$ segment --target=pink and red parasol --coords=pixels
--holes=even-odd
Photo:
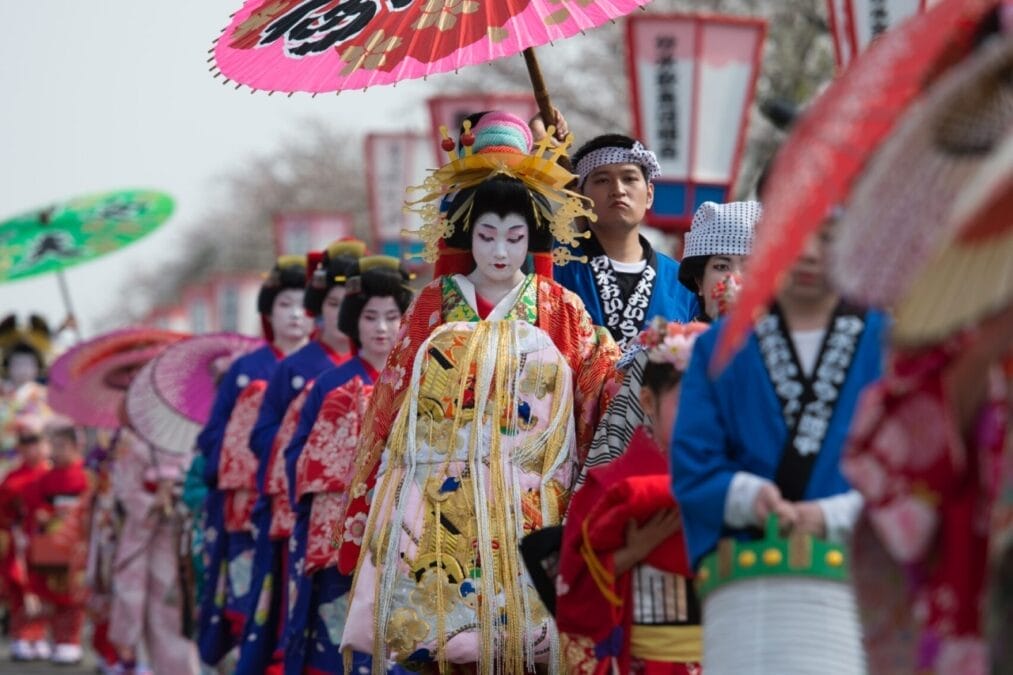
[[[49,404],[54,410],[71,418],[81,425],[112,429],[120,426],[119,411],[130,383],[142,366],[159,354],[170,344],[187,337],[182,333],[144,328],[128,328],[111,332],[77,345],[53,362],[48,394]]]
[[[566,38],[627,14],[647,4],[649,0],[495,0],[389,0],[385,2],[345,2],[338,0],[247,0],[214,46],[214,61],[227,79],[261,90],[320,93],[362,88],[419,78],[518,54],[526,49]]]
[[[261,339],[233,333],[223,332],[197,336],[173,346],[158,358],[154,368],[153,380],[161,396],[174,408],[190,419],[203,425],[207,422],[216,392],[218,379],[235,359],[257,348],[264,343]]]
[[[201,429],[209,418],[219,378],[236,358],[262,345],[262,340],[233,333],[218,333],[198,336],[177,343],[168,348],[143,369],[131,385],[126,399],[127,411],[131,424],[140,435],[155,446],[170,452],[186,453],[191,450]]]

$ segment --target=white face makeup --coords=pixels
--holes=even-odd
[[[276,340],[281,340],[289,342],[297,342],[306,338],[310,331],[311,324],[303,306],[303,289],[287,289],[278,293],[273,303],[270,321]]]
[[[476,286],[514,286],[524,278],[521,268],[527,256],[529,243],[527,222],[520,214],[514,213],[508,214],[504,217],[494,213],[483,213],[473,223],[472,253],[477,267],[471,276]]]
[[[32,354],[20,352],[16,352],[10,355],[8,366],[8,373],[11,381],[15,386],[19,386],[23,384],[37,379],[39,375],[39,370],[37,360]]]
[[[399,327],[402,314],[394,298],[390,296],[370,298],[363,308],[358,321],[358,329],[360,346],[360,355],[368,361],[374,364],[385,362],[390,351],[393,347]]]
[[[345,296],[345,286],[334,286],[324,298],[320,313],[322,340],[331,345],[342,343],[345,339],[344,334],[339,330],[337,325],[341,304]]]

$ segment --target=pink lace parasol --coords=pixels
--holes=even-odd
[[[262,344],[262,340],[231,333],[219,333],[196,336],[175,344],[166,350],[143,369],[131,385],[126,401],[127,414],[134,429],[151,444],[168,452],[181,453],[190,452],[202,427],[206,424],[215,396],[218,379],[235,359]]]

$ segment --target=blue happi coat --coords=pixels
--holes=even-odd
[[[667,320],[685,323],[692,321],[700,315],[702,311],[697,297],[678,281],[679,263],[663,253],[655,251],[657,270],[657,274],[641,330],[654,318],[660,316]],[[584,303],[594,324],[600,326],[607,325],[598,288],[590,264],[574,261],[561,266],[554,266],[553,277],[555,281],[578,295]],[[592,257],[585,248],[578,247],[571,249],[574,255]]]
[[[204,537],[204,575],[199,603],[198,645],[202,661],[213,666],[235,645],[238,636],[232,634],[225,614],[229,592],[226,587],[228,565],[242,547],[244,539],[247,546],[252,546],[252,540],[246,535],[233,537],[226,533],[224,525],[224,493],[217,488],[218,472],[225,430],[238,397],[244,388],[256,380],[269,380],[281,357],[281,353],[268,344],[236,359],[220,381],[208,423],[197,437],[197,447],[204,463],[202,475],[208,490],[202,513]]]
[[[307,665],[315,672],[343,673],[343,661],[340,651],[340,635],[337,641],[331,640],[331,632],[320,612],[321,606],[332,603],[347,594],[351,584],[351,577],[340,574],[336,568],[323,569],[311,576],[304,574],[312,496],[307,494],[300,502],[295,502],[295,489],[290,490],[296,517],[296,521],[290,542],[289,607],[288,618],[280,646],[285,652],[285,673],[302,673]],[[295,485],[298,459],[308,439],[325,398],[329,393],[357,377],[367,384],[373,384],[372,368],[357,356],[347,362],[320,375],[308,395],[301,413],[298,428],[285,451],[285,464],[290,488]],[[359,667],[371,668],[371,659],[368,655],[355,653],[352,672],[362,672]]]
[[[321,373],[333,367],[341,357],[318,341],[312,341],[281,361],[271,377],[250,440],[250,447],[258,459],[257,478],[258,498],[253,511],[255,544],[249,596],[246,605],[247,620],[240,648],[240,658],[235,671],[237,675],[261,673],[274,657],[280,634],[280,625],[284,617],[280,608],[285,605],[285,574],[287,555],[285,542],[272,540],[269,535],[271,519],[271,502],[265,491],[268,461],[273,443],[288,407],[300,392]]]
[[[731,530],[724,523],[725,504],[731,480],[736,472],[743,471],[774,481],[788,438],[789,430],[784,420],[781,403],[771,382],[756,336],[752,334],[745,345],[716,379],[710,379],[708,368],[724,322],[720,322],[697,339],[689,366],[682,380],[678,415],[671,441],[671,468],[674,494],[679,502],[692,563],[696,566],[702,557],[715,549],[719,539],[725,536],[748,537],[746,530]],[[840,471],[839,464],[853,414],[861,391],[881,375],[882,343],[885,320],[882,314],[870,312],[865,315],[866,326],[857,344],[852,364],[843,383],[804,495],[805,500],[825,498],[848,491],[849,485]]]

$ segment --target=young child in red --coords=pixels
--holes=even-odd
[[[28,520],[28,584],[30,593],[38,597],[55,646],[52,657],[54,663],[69,664],[79,662],[82,656],[80,641],[85,615],[86,588],[84,582],[84,572],[87,556],[87,539],[84,525],[88,501],[89,481],[83,462],[83,441],[78,430],[68,420],[58,419],[47,423],[45,435],[50,446],[52,468],[40,477],[27,492]]]
[[[49,470],[48,447],[43,438],[43,419],[36,415],[21,415],[15,420],[16,448],[21,462],[0,482],[0,591],[10,614],[11,658],[20,661],[49,658],[51,649],[46,639],[45,625],[40,616],[37,598],[29,597],[26,560],[27,546],[25,527],[27,512],[25,501],[26,490]]]

